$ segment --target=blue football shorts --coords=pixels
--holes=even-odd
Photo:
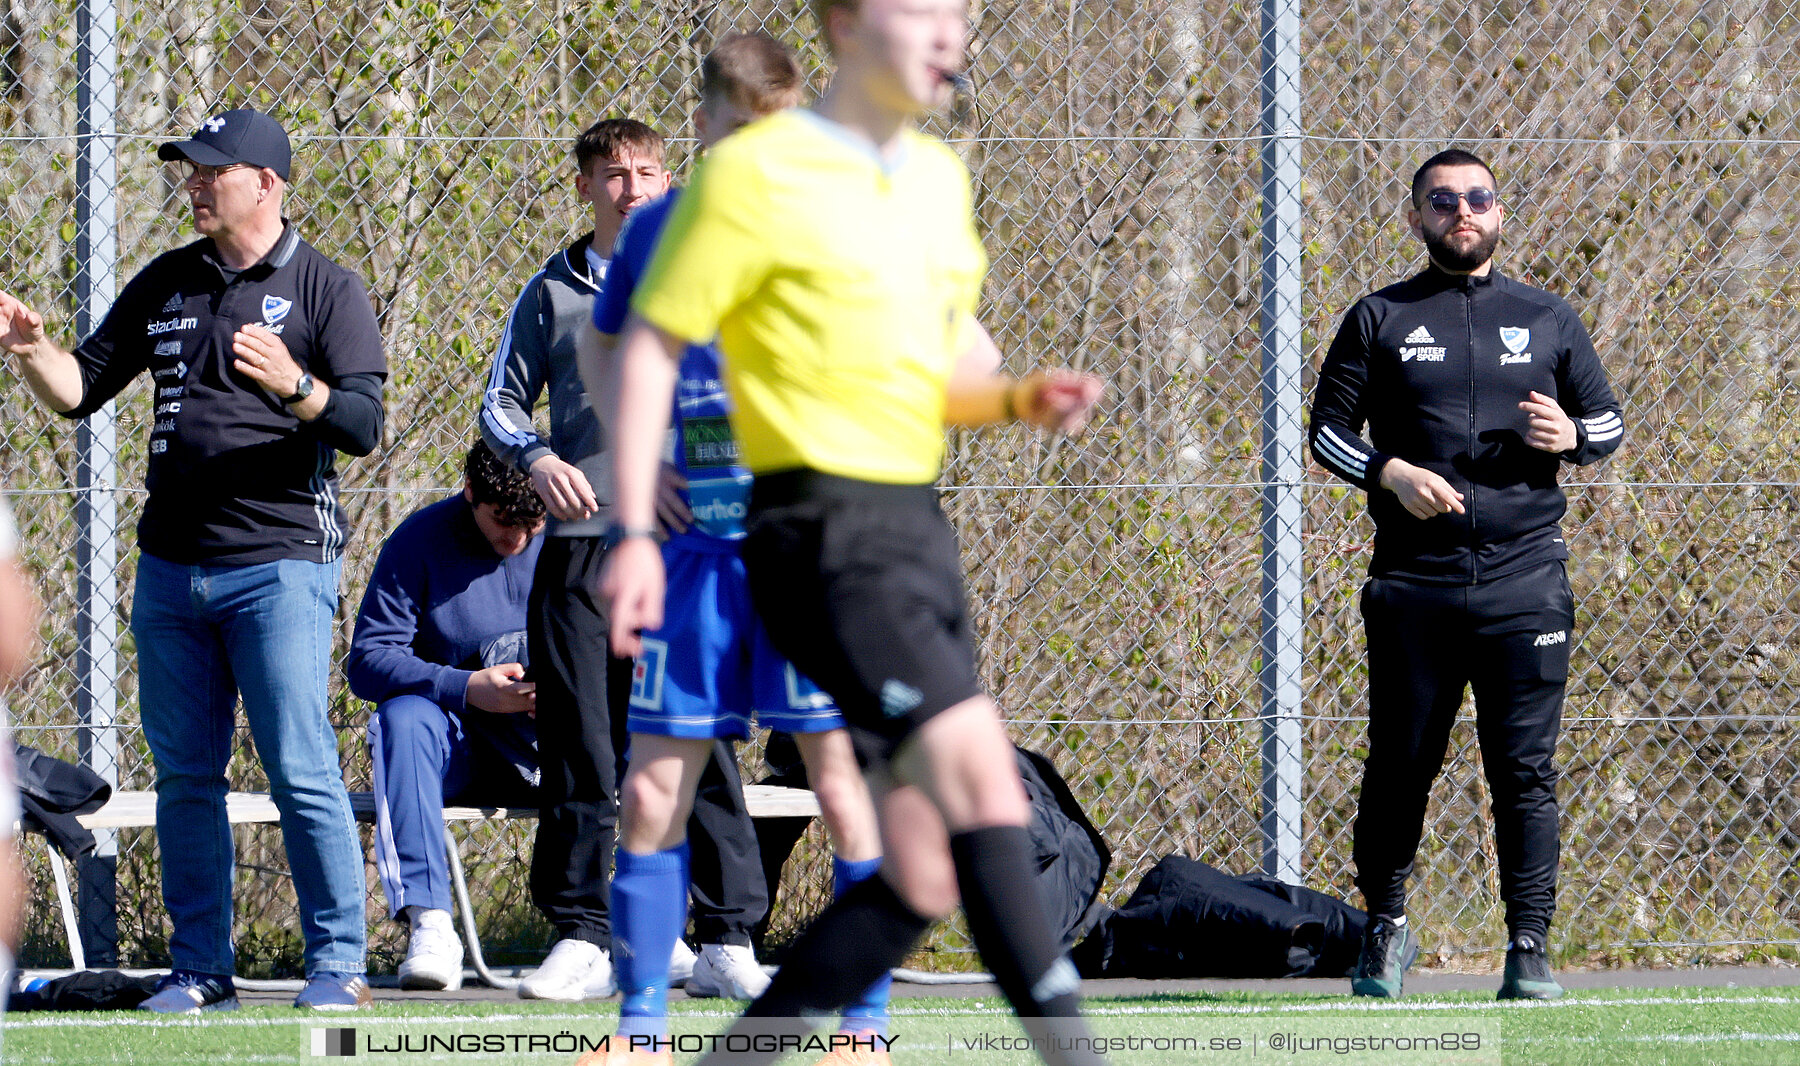
[[[744,564],[734,545],[684,547],[679,539],[663,548],[667,579],[663,627],[643,634],[644,650],[634,663],[627,728],[634,733],[695,739],[748,738],[753,717],[758,727],[794,733],[814,733],[845,727],[836,703],[775,650],[752,606]]]

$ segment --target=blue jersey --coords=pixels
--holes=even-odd
[[[751,475],[740,462],[737,442],[729,424],[730,405],[721,377],[718,345],[688,345],[681,358],[671,417],[673,453],[671,463],[688,481],[687,498],[695,520],[689,531],[671,539],[670,546],[717,550],[743,538]],[[593,313],[594,324],[602,334],[617,335],[624,327],[633,293],[644,274],[679,192],[675,191],[632,212],[620,234]]]
[[[751,607],[743,561],[736,556],[744,530],[751,476],[739,460],[738,444],[729,424],[730,405],[721,376],[721,356],[716,344],[687,346],[680,361],[672,414],[673,465],[686,477],[694,525],[664,545],[668,584],[664,627],[644,634],[644,650],[635,665],[627,728],[634,733],[696,738],[748,737],[752,714],[763,727],[805,734],[844,727],[835,703],[776,652]],[[599,332],[616,336],[623,330],[634,290],[645,272],[678,194],[673,192],[632,212],[617,242],[592,317]]]

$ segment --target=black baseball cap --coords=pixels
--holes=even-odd
[[[282,127],[271,117],[250,107],[227,111],[203,121],[191,139],[166,143],[157,148],[158,158],[165,161],[188,160],[205,166],[222,166],[241,163],[272,170],[285,181],[289,178],[292,158],[288,137]]]

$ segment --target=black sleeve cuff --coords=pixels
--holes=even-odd
[[[322,440],[338,450],[354,456],[368,455],[379,445],[384,427],[384,410],[382,402],[382,374],[367,373],[347,375],[333,385],[321,414],[312,423]]]

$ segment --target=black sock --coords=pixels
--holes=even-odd
[[[795,943],[767,990],[750,1007],[745,1017],[793,1017],[837,1011],[855,1000],[875,980],[902,962],[932,923],[905,903],[879,874],[855,885],[817,917]]]
[[[1016,825],[975,829],[952,836],[950,843],[963,905],[977,949],[1026,1027],[1036,1036],[1039,1029],[1063,1039],[1043,1042],[1045,1062],[1080,1066],[1106,1061],[1084,1041],[1090,1035],[1079,1015],[1079,977],[1071,963],[1061,954],[1040,893],[1033,879],[1034,865],[1028,831]],[[1053,1025],[1033,1024],[1032,1019],[1058,1019]]]
[[[810,1030],[810,1022],[796,1021],[832,1014],[857,999],[872,982],[902,962],[931,924],[897,896],[885,879],[878,874],[853,886],[814,920],[796,941],[768,987],[731,1029],[732,1035],[803,1034]],[[759,1066],[781,1057],[779,1051],[725,1053],[719,1050],[703,1058],[700,1065],[729,1063],[733,1066]]]

